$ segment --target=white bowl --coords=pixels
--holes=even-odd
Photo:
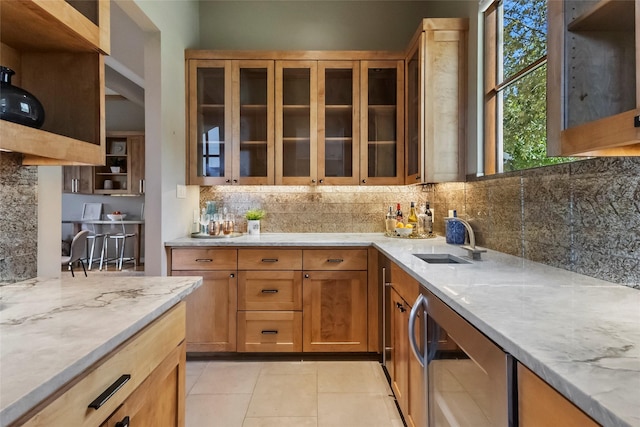
[[[121,169],[120,167],[111,166],[110,169],[112,173],[120,173]]]
[[[126,216],[126,214],[107,214],[107,217],[112,221],[118,221],[123,220]]]
[[[405,237],[410,235],[414,230],[413,228],[395,228],[395,232],[399,235]]]

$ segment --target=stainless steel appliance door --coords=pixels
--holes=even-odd
[[[428,307],[428,347],[427,364],[429,412],[429,426],[452,426],[497,427],[509,425],[509,366],[507,354],[429,291],[426,296]]]

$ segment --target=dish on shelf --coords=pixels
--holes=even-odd
[[[243,235],[243,233],[237,233],[235,232],[230,234],[224,235],[223,234],[217,235],[212,235],[200,233],[192,233],[190,237],[192,238],[211,239],[221,239],[235,237],[239,237]]]
[[[107,214],[107,217],[112,221],[117,221],[124,220],[124,218],[128,215],[124,214]]]

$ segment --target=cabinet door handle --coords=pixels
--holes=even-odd
[[[235,276],[234,272],[233,274],[232,272],[229,277],[232,278],[236,277]]]
[[[200,258],[195,260],[197,262],[213,262],[213,259],[209,258]]]
[[[262,330],[261,333],[265,335],[274,335],[278,334],[278,331],[276,330]]]
[[[324,179],[320,179],[319,182],[321,184],[325,183],[324,182]]]
[[[400,303],[396,302],[396,307],[401,311],[399,312],[404,312],[407,310],[404,307],[404,305]]]
[[[142,194],[144,193],[144,180],[140,179],[139,182],[139,193]]]
[[[260,260],[265,263],[274,263],[278,262],[278,259],[276,258],[264,258]]]
[[[261,293],[266,294],[274,294],[279,292],[278,289],[263,289],[262,288]]]
[[[639,128],[640,128],[640,115],[634,117],[634,127]]]
[[[312,179],[311,182],[311,183],[315,184],[316,183],[316,179]]]
[[[130,420],[129,416],[125,416],[122,420],[122,421],[116,423],[115,426],[116,427],[129,427]]]
[[[366,184],[367,182],[367,180],[366,179],[362,179],[362,183]]]
[[[238,179],[233,179],[233,183],[238,183]]]
[[[128,374],[124,374],[119,378],[110,386],[99,396],[95,400],[90,403],[88,407],[97,410],[107,402],[124,384],[128,382],[131,377],[132,376]]]
[[[227,183],[231,183],[231,181],[232,180],[228,179],[224,181]]]
[[[310,277],[309,274],[305,274],[304,276],[305,278],[309,278]]]
[[[327,262],[332,263],[341,263],[345,261],[342,259],[336,258],[334,259],[327,259]]]
[[[421,180],[421,176],[416,176],[416,180]]]

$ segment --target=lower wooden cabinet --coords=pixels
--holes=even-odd
[[[308,352],[367,352],[367,271],[310,271],[304,273],[303,284],[303,351]]]
[[[236,352],[236,322],[237,300],[237,280],[235,271],[181,271],[176,274],[188,276],[203,276],[203,284],[185,299],[187,306],[186,335],[187,352]]]
[[[169,355],[109,418],[101,427],[182,427],[185,423],[185,371],[186,367],[185,352],[185,344],[184,342]]]
[[[520,427],[554,426],[573,427],[594,427],[599,425],[572,403],[523,365],[518,362],[517,367],[518,399],[518,415]]]
[[[71,426],[78,427],[115,426],[128,415],[132,426],[184,427],[185,410],[185,303],[179,303],[106,357],[46,400],[21,420],[13,424],[31,427],[48,426]],[[111,393],[107,391],[115,385],[121,386]]]
[[[409,358],[412,357],[410,353],[408,333],[407,329],[410,307],[402,298],[395,289],[391,289],[391,299],[393,310],[391,317],[391,352],[393,367],[393,375],[391,378],[391,385],[399,406],[403,414],[407,415],[409,407]]]
[[[238,352],[302,352],[302,311],[238,311]]]

